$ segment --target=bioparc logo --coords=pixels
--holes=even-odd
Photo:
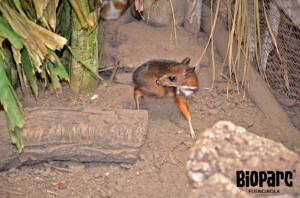
[[[297,170],[289,171],[248,171],[238,170],[240,171],[236,171],[236,183],[237,187],[250,187],[248,190],[249,193],[278,194],[280,193],[279,186],[284,185],[287,187],[293,187],[293,175],[296,171]]]

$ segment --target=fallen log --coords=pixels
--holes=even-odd
[[[147,132],[147,123],[148,115],[147,111],[123,110],[106,111],[94,106],[85,106],[72,109],[60,108],[45,109],[37,108],[25,109],[26,125],[23,130],[23,135],[25,143],[24,151],[20,154],[18,154],[15,147],[11,145],[8,132],[5,123],[0,123],[1,130],[0,139],[0,171],[14,167],[46,161],[60,160],[90,162],[99,162],[134,163],[137,159],[139,149],[143,143]],[[0,114],[0,120],[5,120],[4,114]]]

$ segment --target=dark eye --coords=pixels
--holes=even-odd
[[[168,77],[169,81],[171,81],[172,82],[176,80],[176,76],[170,76]]]

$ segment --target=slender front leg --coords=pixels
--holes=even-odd
[[[140,110],[139,109],[139,99],[142,95],[142,92],[138,89],[134,88],[134,98],[136,106],[136,109]]]
[[[195,133],[192,126],[190,113],[189,112],[187,104],[185,101],[185,97],[181,95],[176,95],[175,97],[175,101],[178,108],[184,116],[188,122],[191,134],[192,139],[196,139]]]

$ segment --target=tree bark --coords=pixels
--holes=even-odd
[[[89,34],[89,30],[84,30],[80,25],[74,12],[72,12],[73,23],[72,24],[72,37],[71,42],[72,40],[71,46],[77,53],[84,62],[89,66],[91,70],[97,74],[99,66],[98,59],[98,43],[97,38],[98,32],[98,28]],[[89,92],[95,89],[99,85],[99,80],[95,77],[80,64],[76,58],[72,57],[72,62],[70,76],[70,83],[71,89],[77,93],[84,94]],[[81,0],[83,6],[88,14],[89,10],[88,0]],[[96,13],[93,13],[92,17],[94,17],[93,20],[96,21]]]
[[[139,149],[143,143],[147,132],[147,123],[148,115],[147,111],[126,110],[104,111],[100,110],[97,106],[89,106],[87,107],[68,109],[64,108],[48,109],[32,108],[34,109],[25,109],[26,119],[26,125],[23,130],[23,135],[25,143],[24,151],[19,155],[14,147],[10,144],[8,131],[5,123],[0,123],[0,128],[2,133],[0,133],[0,171],[4,169],[8,169],[12,167],[17,167],[23,164],[32,164],[45,161],[62,160],[88,162],[115,162],[134,163],[137,159]],[[0,114],[0,120],[5,120],[4,114]]]

